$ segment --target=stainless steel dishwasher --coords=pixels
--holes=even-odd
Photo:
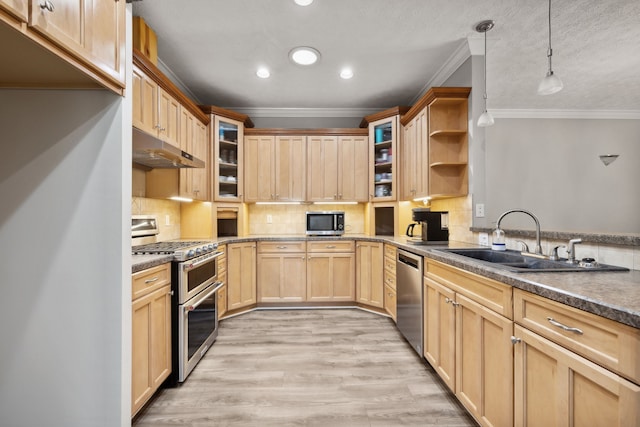
[[[422,357],[423,341],[423,311],[422,307],[423,301],[422,291],[423,261],[423,257],[398,249],[396,263],[397,309],[397,327],[410,344],[418,353]]]

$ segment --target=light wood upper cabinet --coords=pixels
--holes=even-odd
[[[338,177],[338,199],[345,201],[367,202],[369,199],[369,184],[368,180],[369,164],[369,158],[368,137],[356,136],[340,136],[338,142],[338,158],[339,162]]]
[[[398,199],[398,190],[399,174],[397,150],[398,142],[399,117],[395,114],[394,116],[378,120],[369,124],[369,144],[370,148],[369,153],[369,160],[370,168],[369,172],[370,190],[369,189],[371,199],[376,202],[381,201],[393,201]]]
[[[338,136],[309,136],[307,139],[307,199],[310,201],[334,201],[338,199]]]
[[[133,69],[133,88],[132,99],[133,103],[132,122],[133,126],[149,134],[157,135],[158,113],[158,84],[150,78],[143,72],[139,68],[134,66]]]
[[[403,129],[403,137],[401,141],[401,161],[403,173],[401,184],[401,200],[410,200],[428,196],[428,173],[427,169],[428,161],[428,146],[427,117],[427,110],[423,108]]]
[[[384,256],[383,243],[358,241],[356,244],[356,301],[360,303],[376,307],[383,308],[384,304],[383,262]]]
[[[262,136],[252,135],[244,137],[244,150],[245,154],[244,158],[245,184],[244,199],[246,202],[269,201],[274,201],[276,196],[275,181],[275,153],[276,149],[274,136]]]
[[[276,200],[281,201],[305,201],[306,197],[306,136],[276,136],[275,141],[275,172],[274,176],[275,184]]]
[[[195,158],[205,160],[205,168],[184,168],[180,169],[180,195],[186,197],[198,200],[206,201],[210,200],[209,190],[210,164],[207,160],[209,158],[208,127],[202,123],[187,111],[181,107],[181,124],[180,122],[181,146],[182,150],[192,154]]]
[[[89,41],[88,46],[92,61],[102,72],[109,75],[118,81],[125,81],[125,27],[124,14],[126,2],[122,0],[84,0],[91,5],[92,13],[86,16],[85,27],[86,36]]]
[[[214,188],[213,197],[215,201],[238,202],[243,201],[244,179],[243,166],[244,168],[244,126],[243,122],[218,115],[213,115],[212,137],[214,142],[214,146],[212,158],[213,162],[213,178]]]
[[[157,125],[158,131],[158,137],[162,140],[171,144],[177,147],[180,147],[179,132],[180,114],[181,108],[180,104],[173,96],[163,89],[159,87],[157,96],[158,102],[158,112],[157,117],[158,121]]]
[[[87,49],[84,28],[86,9],[93,4],[87,0],[52,0],[48,1],[42,0],[31,0],[31,6],[30,25],[36,30],[65,48],[81,56],[86,54]]]
[[[28,0],[0,0],[0,8],[8,12],[19,19],[24,22],[28,22]]]

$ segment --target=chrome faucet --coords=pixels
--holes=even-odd
[[[572,264],[576,263],[575,250],[575,245],[582,242],[582,239],[578,238],[577,239],[573,239],[569,240],[568,244],[567,253],[567,262]]]
[[[503,218],[507,215],[511,213],[518,212],[526,214],[530,216],[534,220],[536,227],[536,242],[535,253],[539,255],[543,255],[541,245],[541,240],[540,223],[536,216],[532,213],[528,211],[520,209],[514,209],[505,212],[498,217],[497,224],[497,228],[500,229],[500,225]]]

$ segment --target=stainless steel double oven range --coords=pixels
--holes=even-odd
[[[171,386],[184,381],[215,340],[218,334],[217,293],[223,284],[218,279],[218,257],[223,254],[217,250],[217,243],[208,241],[167,241],[133,246],[132,250],[133,254],[173,254],[172,269],[172,373],[167,382]]]

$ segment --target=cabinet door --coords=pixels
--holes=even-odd
[[[333,289],[333,301],[355,301],[355,253],[336,253],[331,256],[332,260],[331,271],[331,281]]]
[[[244,150],[244,126],[242,122],[215,115],[212,119],[212,137],[214,150],[212,155],[213,161],[213,180],[214,186],[213,197],[215,201],[236,202],[241,202],[243,199],[243,183],[244,177],[243,172]]]
[[[105,74],[124,85],[125,75],[125,2],[121,0],[86,0],[88,9],[85,13],[85,29],[87,41],[92,63]]]
[[[451,390],[455,392],[455,325],[456,312],[454,304],[456,294],[451,290],[428,278],[424,278],[424,356]]]
[[[397,315],[397,303],[396,290],[386,285],[384,287],[385,296],[384,294],[384,307],[386,312],[391,316],[394,321],[396,321]]]
[[[28,0],[0,0],[0,8],[5,10],[18,18],[23,22],[27,22],[28,18]]]
[[[414,198],[420,198],[429,196],[428,178],[429,166],[428,135],[428,129],[427,110],[426,108],[416,116],[415,143],[414,171],[415,175],[415,191]]]
[[[258,260],[258,282],[259,294],[258,298],[259,302],[300,302],[306,300],[306,262],[304,253],[290,253],[288,254],[260,254]]]
[[[210,178],[210,146],[208,136],[208,126],[199,121],[198,119],[194,118],[193,123],[193,135],[192,140],[193,144],[192,148],[194,156],[205,162],[205,167],[201,168],[191,169],[192,177],[192,190],[195,199],[206,201],[210,200],[210,188],[209,184]]]
[[[356,301],[368,305],[383,308],[384,304],[383,262],[384,256],[382,243],[364,242],[358,242],[356,246]]]
[[[276,199],[280,201],[305,201],[306,191],[306,137],[302,136],[277,136],[275,139],[275,177],[274,175]]]
[[[313,136],[307,138],[307,197],[309,201],[333,201],[338,199],[338,138],[330,136]]]
[[[227,255],[227,277],[228,309],[232,310],[252,305],[256,303],[256,246],[255,242],[230,244],[229,243]]]
[[[132,305],[132,415],[137,412],[158,388],[171,372],[171,286],[168,285],[134,301]]]
[[[513,322],[506,318],[459,294],[456,294],[456,385],[455,394],[461,402],[483,426],[513,426],[513,346],[511,342],[513,331]]]
[[[598,427],[623,426],[636,426],[640,424],[640,387],[554,343],[516,324],[513,335],[522,341],[515,345],[515,425],[520,427],[557,426],[577,427],[582,426]]]
[[[178,101],[160,87],[158,89],[158,121],[159,131],[158,135],[160,139],[173,145],[179,148],[180,144],[179,127],[181,106]]]
[[[83,58],[86,57],[86,49],[84,29],[86,8],[88,0],[65,0],[63,1],[51,0],[53,11],[41,6],[45,2],[41,0],[31,0],[31,4],[30,25],[36,30],[66,49],[78,55]]]
[[[268,201],[273,201],[276,199],[275,182],[275,137],[271,136],[255,136],[251,135],[244,138],[245,184],[244,200],[247,202]]]
[[[157,128],[158,120],[157,113],[158,105],[157,94],[158,88],[157,84],[136,67],[133,67],[133,86],[132,101],[133,105],[132,120],[132,125],[141,130],[152,135],[157,135],[158,130]]]
[[[219,319],[223,318],[227,311],[227,286],[225,285],[220,288],[218,292],[218,319]]]
[[[369,188],[369,183],[368,172],[369,168],[368,155],[368,137],[352,137],[340,136],[338,143],[338,158],[339,162],[338,179],[338,200],[365,202],[369,200],[368,192]]]
[[[416,120],[415,118],[403,127],[400,148],[400,150],[402,169],[400,185],[400,196],[401,200],[411,200],[416,192],[415,157]]]
[[[354,301],[355,293],[354,289],[355,273],[355,258],[353,253],[338,253],[328,254],[314,253],[308,255],[307,268],[307,301]]]

